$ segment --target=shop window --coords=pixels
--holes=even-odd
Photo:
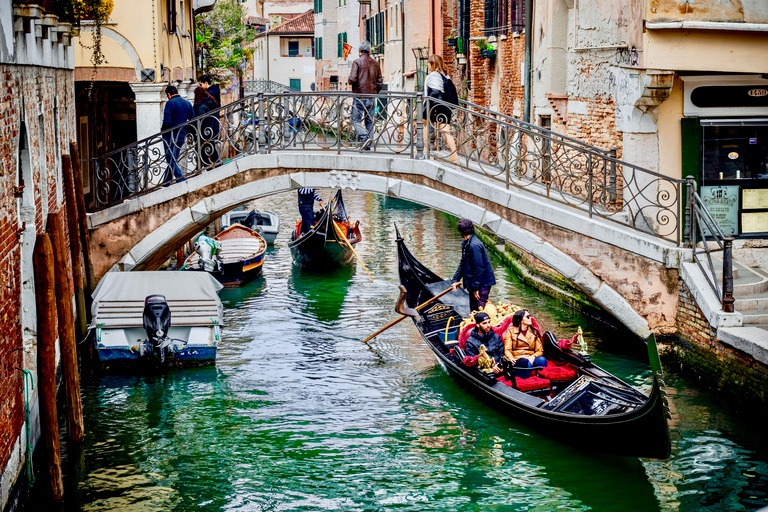
[[[743,126],[730,123],[708,125],[703,122],[702,151],[702,166],[705,183],[722,180],[741,179],[768,179],[768,118],[762,126],[758,124]]]

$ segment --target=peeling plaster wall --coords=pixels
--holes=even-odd
[[[697,21],[720,22],[768,23],[768,3],[763,0],[648,0],[646,15],[647,20],[653,22],[676,21]]]

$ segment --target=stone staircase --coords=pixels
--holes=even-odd
[[[757,327],[768,330],[768,274],[765,270],[755,267],[751,268],[734,261],[733,266],[735,310],[743,315],[743,325]],[[716,274],[718,279],[722,284],[722,270]],[[716,265],[722,266],[722,260],[714,258]]]

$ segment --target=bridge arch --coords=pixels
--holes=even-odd
[[[666,332],[674,329],[674,314],[677,305],[678,265],[682,258],[682,250],[673,245],[651,237],[644,238],[636,233],[631,234],[604,220],[577,214],[545,199],[516,189],[508,190],[479,176],[473,176],[434,161],[406,159],[393,156],[334,154],[327,152],[282,153],[247,156],[179,183],[124,202],[89,216],[95,270],[99,277],[109,270],[153,269],[202,228],[218,216],[251,200],[303,187],[356,189],[408,200],[460,217],[465,217],[526,252],[560,273],[639,336],[646,337],[651,331]]]

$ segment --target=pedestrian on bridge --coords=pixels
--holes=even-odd
[[[163,134],[163,138],[165,149],[165,155],[168,166],[163,182],[168,183],[174,178],[179,179],[183,178],[178,162],[180,152],[186,137],[186,126],[183,124],[194,117],[194,113],[193,108],[190,102],[180,96],[176,87],[172,85],[168,85],[165,90],[168,100],[164,108],[163,124],[160,131],[163,131],[183,125],[179,128]]]
[[[459,287],[462,281],[470,296],[470,309],[474,311],[483,308],[488,301],[491,287],[497,282],[484,245],[475,235],[475,227],[470,219],[459,219],[457,228],[464,240],[462,244],[462,256],[456,272],[452,279],[452,287],[454,291]]]
[[[352,92],[356,94],[377,95],[383,87],[383,78],[378,62],[369,56],[371,45],[369,41],[362,41],[359,49],[360,57],[354,61],[348,80],[352,88]],[[373,115],[376,97],[367,97],[359,98],[355,97],[353,101],[353,106],[351,115],[353,126],[361,142],[360,151],[369,151],[372,143],[373,125]]]

